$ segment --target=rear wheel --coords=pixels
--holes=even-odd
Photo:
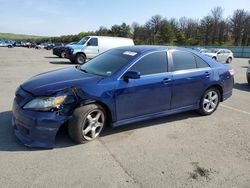
[[[106,123],[106,113],[104,109],[100,106],[96,104],[90,104],[92,105],[87,105],[76,109],[73,113],[73,117],[72,118],[69,122],[68,130],[70,138],[77,143],[85,143],[89,141],[91,141],[98,137],[101,132],[103,129]]]
[[[232,59],[233,58],[229,57],[226,62],[226,63],[230,64],[232,61]]]
[[[75,60],[76,63],[80,64],[84,64],[86,62],[86,58],[84,54],[77,54]]]
[[[202,97],[200,101],[199,113],[202,115],[209,115],[213,113],[217,108],[219,104],[220,100],[220,93],[218,89],[214,87],[205,91],[205,92]]]
[[[64,52],[66,51],[62,51],[60,55],[61,58],[65,58],[66,53]]]

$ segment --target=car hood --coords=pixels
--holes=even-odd
[[[212,57],[218,55],[215,53],[202,53],[208,56]]]
[[[48,96],[53,94],[61,90],[71,87],[84,87],[84,85],[91,84],[95,84],[99,82],[103,77],[95,75],[85,73],[75,67],[70,67],[72,68],[66,68],[48,72],[37,75],[33,77],[21,85],[22,88],[36,96]]]
[[[81,44],[74,44],[72,45],[67,45],[67,47],[69,47],[75,50],[79,50],[83,48],[83,45]]]

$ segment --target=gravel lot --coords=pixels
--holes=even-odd
[[[52,150],[31,149],[24,146],[15,138],[11,125],[11,108],[15,90],[20,84],[35,74],[63,67],[74,66],[67,60],[54,57],[51,51],[19,48],[0,48],[0,81],[1,85],[0,100],[0,187],[109,187],[212,187],[225,187],[250,188],[250,87],[246,83],[245,73],[248,64],[247,59],[234,59],[232,66],[235,71],[235,87],[233,95],[229,100],[221,104],[217,111],[211,116],[202,117],[194,112],[189,112],[129,125],[114,129],[107,128],[99,139],[84,145],[76,145],[71,142],[66,132],[62,130],[58,135],[56,141],[56,147]]]

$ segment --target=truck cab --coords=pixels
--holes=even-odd
[[[85,64],[86,60],[91,59],[100,54],[108,50],[116,47],[129,46],[133,46],[134,44],[133,40],[128,38],[116,37],[96,36],[87,36],[83,38],[77,43],[72,45],[67,45],[65,49],[65,57],[69,59],[72,63]]]

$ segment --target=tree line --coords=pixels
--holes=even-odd
[[[59,42],[68,43],[74,41],[78,41],[83,37],[89,35],[107,36],[126,37],[133,38],[135,44],[149,44],[172,45],[223,45],[246,46],[250,46],[250,12],[243,9],[238,9],[234,11],[232,15],[226,18],[223,17],[223,9],[220,7],[216,7],[211,10],[209,14],[201,19],[197,19],[182,17],[180,19],[172,18],[168,19],[163,17],[160,15],[153,15],[144,25],[134,22],[131,26],[125,23],[118,25],[114,25],[110,28],[108,28],[101,26],[98,30],[89,32],[82,32],[76,35],[67,35],[58,37],[42,38],[35,41],[37,42],[47,42],[48,40],[51,42]]]

